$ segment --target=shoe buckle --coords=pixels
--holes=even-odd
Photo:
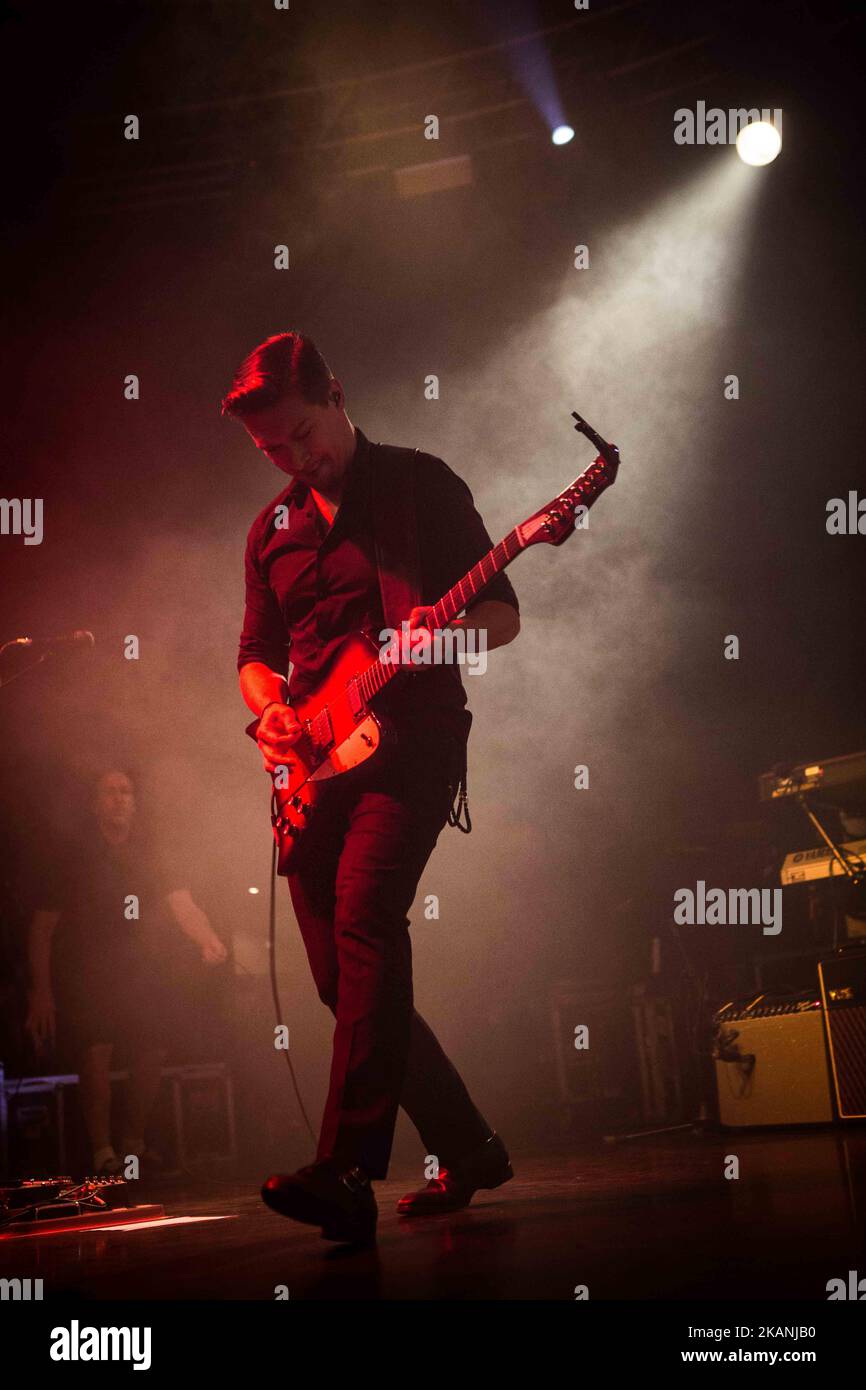
[[[349,1190],[356,1194],[369,1188],[369,1180],[364,1170],[356,1166],[341,1175],[341,1181]]]

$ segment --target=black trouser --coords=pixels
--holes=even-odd
[[[406,739],[398,750],[380,749],[366,765],[329,783],[287,881],[319,995],[336,1015],[330,1082],[317,1155],[348,1166],[360,1165],[372,1179],[386,1178],[399,1103],[413,1121],[428,1152],[445,1168],[481,1144],[492,1132],[473,1104],[460,1077],[426,1023],[413,1009],[412,957],[408,915],[420,877],[448,816],[456,764],[446,745],[432,748]]]

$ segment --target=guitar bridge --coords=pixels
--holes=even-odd
[[[333,728],[328,708],[324,707],[314,719],[304,721],[304,727],[311,744],[317,752],[322,753],[330,749],[334,743]]]

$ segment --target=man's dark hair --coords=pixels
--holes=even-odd
[[[307,404],[325,406],[328,402],[329,388],[333,377],[327,364],[311,339],[298,332],[286,332],[271,337],[254,349],[242,362],[222,403],[221,414],[243,417],[274,405],[292,392],[298,392]]]

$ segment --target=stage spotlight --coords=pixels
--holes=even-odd
[[[763,166],[773,161],[777,156],[781,148],[781,137],[776,127],[768,122],[760,121],[748,124],[739,131],[736,141],[737,154],[744,163],[754,166]]]
[[[572,127],[565,125],[559,125],[554,130],[552,134],[552,142],[556,145],[563,145],[569,143],[574,137],[575,132]]]

